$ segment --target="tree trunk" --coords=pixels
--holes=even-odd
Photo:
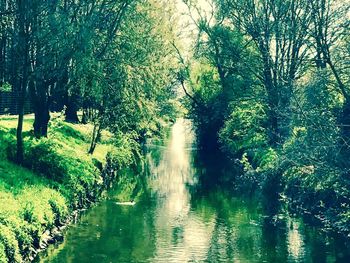
[[[22,133],[23,129],[24,113],[25,92],[25,91],[24,87],[22,87],[21,90],[18,103],[18,121],[16,134],[17,144],[16,162],[21,165],[22,163],[23,165],[24,157],[23,136]]]
[[[28,33],[29,23],[26,17],[26,11],[28,7],[25,2],[19,1],[17,2],[18,14],[17,22],[18,30],[18,46],[14,48],[15,53],[19,59],[19,62],[15,62],[19,69],[17,74],[15,78],[17,87],[18,101],[18,121],[16,135],[17,143],[17,147],[16,160],[18,164],[23,164],[24,158],[23,136],[22,133],[23,129],[24,111],[24,107],[27,89],[28,79],[29,57],[29,37]]]
[[[277,146],[280,139],[278,111],[278,105],[279,95],[277,89],[273,83],[273,79],[271,65],[269,59],[268,51],[264,44],[260,44],[260,47],[263,59],[264,66],[264,70],[263,74],[264,78],[264,85],[266,90],[268,102],[269,109],[268,113],[269,125],[269,130],[268,134],[269,138],[269,142],[272,147]]]
[[[83,124],[87,124],[89,119],[88,116],[88,109],[87,108],[83,108],[83,112],[82,119],[81,123]]]
[[[49,93],[50,88],[50,84],[45,81],[41,80],[37,80],[31,88],[32,92],[32,100],[34,104],[34,113],[35,117],[33,125],[34,130],[34,134],[36,138],[47,137],[48,131],[48,125],[50,118],[50,113],[49,113],[51,101],[51,97]]]
[[[35,114],[35,120],[33,125],[34,129],[34,133],[36,138],[47,137],[48,129],[48,125],[50,118],[49,108],[47,104],[49,103],[45,103],[41,105],[36,105]]]
[[[70,95],[66,94],[66,105],[65,118],[67,122],[75,123],[79,123],[78,112],[78,97],[76,94],[72,94]]]
[[[101,136],[101,127],[97,124],[95,124],[94,127],[92,135],[92,137],[89,151],[88,152],[89,154],[93,154],[97,145],[97,143],[99,140]]]
[[[68,122],[75,123],[79,123],[78,111],[75,105],[70,103],[66,105],[65,118],[66,121]]]

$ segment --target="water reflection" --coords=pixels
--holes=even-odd
[[[155,203],[155,211],[156,249],[154,257],[149,261],[156,262],[187,262],[191,261],[204,260],[210,244],[210,223],[208,229],[205,222],[192,213],[190,204],[191,196],[187,186],[194,186],[197,181],[191,153],[194,139],[190,124],[184,120],[180,120],[173,126],[168,148],[163,153],[161,159],[158,165],[154,165],[151,154],[147,155],[150,173],[149,182],[152,194],[156,196]]]
[[[304,245],[305,247],[303,237],[301,231],[301,226],[300,222],[295,221],[288,219],[288,222],[290,226],[290,228],[287,235],[287,241],[288,247],[289,259],[292,261],[302,260],[305,256]]]
[[[322,234],[318,229],[307,226],[299,219],[291,218],[274,206],[275,200],[258,197],[245,197],[215,186],[209,181],[204,183],[198,181],[198,174],[205,173],[207,178],[216,177],[221,172],[217,160],[213,159],[205,168],[194,159],[195,155],[193,144],[194,137],[189,122],[180,119],[173,127],[168,141],[159,146],[149,141],[147,156],[147,189],[141,201],[132,207],[117,206],[113,201],[103,202],[83,216],[80,223],[69,230],[65,242],[54,249],[49,249],[47,257],[42,257],[41,262],[141,262],[290,262],[350,262],[350,248],[343,240]]]

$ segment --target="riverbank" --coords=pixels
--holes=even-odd
[[[232,188],[242,188],[246,194],[256,190],[271,203],[280,200],[288,207],[291,213],[312,219],[314,225],[319,225],[320,229],[339,234],[349,239],[350,235],[350,181],[349,177],[348,160],[343,158],[345,150],[335,138],[332,146],[323,146],[316,140],[310,145],[311,134],[306,133],[307,129],[302,127],[296,128],[283,143],[271,147],[266,131],[260,125],[258,121],[261,116],[257,113],[243,108],[232,113],[231,117],[226,120],[223,127],[214,130],[202,121],[195,125],[197,134],[202,135],[198,137],[199,145],[207,152],[208,147],[213,148],[211,141],[215,141],[215,150],[220,150],[228,161],[234,168],[238,166],[238,171],[232,172],[231,180],[235,184]],[[343,153],[337,153],[338,149],[342,149]],[[207,137],[211,138],[209,146]]]
[[[265,150],[266,154],[250,152],[251,155],[243,154],[241,158],[234,159],[233,166],[239,167],[240,171],[234,179],[235,187],[242,189],[246,192],[252,192],[257,191],[268,203],[273,204],[277,202],[284,206],[290,213],[305,218],[314,225],[317,225],[321,231],[330,232],[348,239],[350,238],[350,201],[349,180],[343,176],[335,168],[333,171],[329,170],[328,173],[316,171],[314,166],[308,166],[286,165],[283,154],[279,151],[269,150]],[[224,152],[231,157],[233,153]]]
[[[0,262],[16,262],[29,261],[39,249],[43,249],[56,238],[61,238],[59,233],[62,228],[73,220],[78,210],[84,209],[90,206],[102,197],[104,192],[116,179],[118,170],[132,163],[134,158],[135,141],[131,142],[125,139],[122,142],[113,137],[107,132],[103,132],[101,140],[93,155],[88,155],[87,151],[90,143],[89,137],[92,129],[92,125],[86,125],[66,123],[58,117],[50,122],[49,139],[45,138],[38,140],[33,137],[31,130],[33,119],[27,118],[24,124],[25,161],[23,167],[14,164],[16,141],[15,135],[16,119],[11,117],[2,117],[0,121],[0,256]]]

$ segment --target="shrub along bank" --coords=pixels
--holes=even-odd
[[[286,201],[291,211],[303,214],[317,222],[321,223],[328,228],[350,237],[350,182],[347,169],[343,167],[338,144],[337,129],[327,125],[322,126],[322,123],[330,122],[331,118],[320,113],[318,119],[314,118],[312,126],[304,123],[297,123],[301,126],[295,127],[288,138],[276,148],[269,147],[266,131],[263,127],[264,115],[258,104],[247,107],[236,108],[221,130],[219,134],[222,149],[225,153],[238,161],[242,169],[240,184],[253,185],[263,190],[262,193],[275,197],[279,195]]]
[[[25,131],[24,136],[25,160],[23,168],[14,164],[16,143],[15,130],[16,120],[1,118],[0,123],[0,256],[0,262],[21,262],[33,256],[41,245],[44,232],[55,231],[69,221],[73,211],[87,207],[101,197],[104,190],[110,186],[116,178],[118,169],[133,163],[135,156],[135,151],[138,147],[137,142],[127,136],[112,137],[106,132],[102,133],[101,143],[97,147],[94,155],[87,155],[92,126],[86,125],[65,123],[59,119],[53,120],[51,124],[49,138],[36,139],[30,130],[32,126],[32,120],[26,120],[24,125]]]

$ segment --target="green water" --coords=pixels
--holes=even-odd
[[[118,205],[114,200],[112,191],[110,200],[101,203],[83,215],[78,224],[70,227],[65,236],[65,241],[61,244],[50,247],[46,254],[40,256],[40,262],[118,262],[122,263],[141,262],[288,262],[350,262],[350,247],[342,239],[327,235],[319,228],[310,226],[299,219],[290,217],[284,212],[279,212],[274,215],[269,215],[265,212],[260,199],[255,197],[247,198],[233,192],[219,190],[209,182],[204,188],[197,178],[199,174],[214,178],[219,176],[220,170],[216,166],[221,162],[214,157],[206,164],[199,164],[196,160],[196,150],[193,146],[193,137],[188,122],[180,120],[173,126],[170,138],[161,145],[148,144],[144,174],[147,175],[145,184],[147,188],[141,199],[133,206]]]

